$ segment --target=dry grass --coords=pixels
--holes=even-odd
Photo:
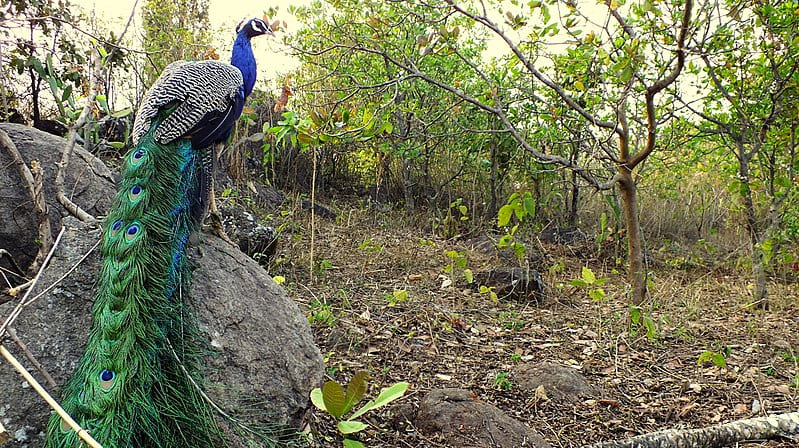
[[[413,385],[403,402],[413,404],[432,388],[463,387],[539,431],[554,446],[573,446],[676,427],[696,427],[769,413],[793,411],[797,408],[798,344],[794,337],[799,327],[799,296],[793,284],[771,284],[772,308],[762,312],[751,306],[747,275],[705,266],[684,270],[669,266],[669,253],[655,252],[653,297],[647,308],[657,329],[655,338],[647,338],[643,331],[630,333],[624,281],[611,257],[597,257],[592,249],[545,245],[540,267],[552,289],[550,297],[540,304],[502,299],[495,303],[457,279],[452,286],[441,288],[449,249],[463,253],[474,272],[499,261],[494,256],[472,249],[464,239],[446,241],[432,234],[425,217],[353,208],[344,210],[336,222],[317,220],[313,276],[309,269],[310,226],[308,213],[298,212],[285,218],[283,245],[270,273],[287,277],[285,288],[310,316],[316,340],[325,358],[329,376],[344,383],[359,369],[368,369],[373,377],[371,393],[400,380]],[[517,363],[548,361],[575,366],[599,392],[595,399],[572,403],[535,400],[534,393],[514,388],[512,370]],[[366,418],[373,426],[362,439],[370,447],[446,446],[408,426],[396,425],[389,409]],[[608,298],[598,302],[589,298],[586,291],[566,284],[577,277],[585,264],[599,276],[611,277],[604,288]],[[328,416],[316,411],[312,427],[334,447],[335,426]],[[728,368],[697,362],[703,351],[725,352]],[[404,288],[410,299],[392,306],[386,296]],[[510,390],[496,385],[497,373],[509,373]],[[789,442],[763,442],[745,446],[788,447]]]

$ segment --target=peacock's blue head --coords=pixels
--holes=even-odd
[[[269,24],[264,20],[257,18],[253,18],[251,19],[242,21],[236,28],[236,32],[240,34],[244,33],[248,39],[257,36],[266,34],[271,36],[273,32]]]

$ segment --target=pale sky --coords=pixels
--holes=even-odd
[[[231,48],[235,34],[235,27],[242,19],[262,16],[267,9],[272,6],[280,7],[278,18],[287,22],[289,32],[296,30],[298,25],[295,19],[288,14],[285,1],[273,0],[209,0],[209,19],[213,31],[212,35],[217,41],[213,42],[221,61],[229,61]],[[253,47],[259,71],[257,87],[267,91],[279,89],[273,81],[280,76],[299,67],[299,62],[290,56],[287,49],[282,43],[282,37],[279,32],[276,37],[264,36],[253,39]],[[72,0],[72,3],[79,5],[90,15],[93,10],[96,16],[110,29],[119,33],[123,28],[137,0]],[[137,11],[127,36],[140,36],[141,8],[146,0],[138,0]],[[309,4],[311,0],[292,0],[292,4],[297,5]]]

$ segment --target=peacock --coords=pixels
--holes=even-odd
[[[230,65],[216,61],[180,61],[169,64],[142,100],[132,131],[133,148],[125,157],[120,186],[103,228],[102,261],[92,313],[93,319],[84,355],[62,391],[62,404],[65,410],[105,448],[136,447],[219,447],[221,432],[210,407],[199,390],[204,344],[184,304],[190,279],[190,266],[185,254],[190,235],[198,229],[210,203],[213,145],[226,141],[256,81],[256,64],[250,41],[255,36],[273,33],[268,23],[256,17],[238,25]],[[49,422],[46,448],[79,448],[82,444],[77,434],[55,413]]]

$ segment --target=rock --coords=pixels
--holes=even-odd
[[[539,434],[522,423],[509,417],[493,405],[481,402],[469,391],[460,389],[438,389],[432,391],[422,399],[414,422],[416,427],[426,435],[442,437],[447,446],[468,448],[503,447],[514,448],[521,447],[532,447],[541,448],[550,446]]]
[[[594,396],[596,391],[579,372],[572,368],[550,363],[542,363],[538,364],[527,363],[516,366],[513,372],[514,383],[523,391],[534,394],[539,386],[543,386],[548,398],[557,402],[575,402],[581,397]]]
[[[229,413],[260,424],[300,426],[309,407],[309,391],[321,383],[324,368],[321,355],[313,340],[309,325],[297,306],[257,263],[216,237],[202,235],[201,248],[190,248],[191,257],[196,266],[193,273],[191,305],[213,352],[207,357],[206,390],[213,401]],[[100,239],[99,231],[68,217],[63,224],[67,229],[48,267],[44,272],[31,296],[41,293],[50,285],[56,285],[25,310],[14,326],[18,335],[60,386],[76,366],[83,351],[91,321],[90,310],[96,274],[99,268],[99,249],[95,250],[79,267],[58,284],[58,279]],[[7,406],[2,421],[10,433],[25,428],[29,439],[27,444],[11,444],[10,447],[41,446],[50,410],[41,398],[29,387],[9,364],[2,362],[0,366],[0,395]],[[0,316],[8,316],[13,304],[0,305]],[[15,345],[6,345],[20,359],[24,359]],[[40,382],[44,383],[34,369],[28,366]]]
[[[278,240],[278,233],[274,228],[259,223],[251,213],[235,203],[231,203],[219,208],[224,228],[229,237],[238,244],[239,249],[263,265],[267,264],[276,251]]]
[[[209,342],[205,388],[211,398],[230,414],[255,425],[300,427],[309,406],[309,391],[321,383],[324,366],[304,315],[256,262],[217,238],[202,233],[200,247],[190,249],[190,255],[196,266],[193,276],[191,306]],[[91,322],[90,311],[99,264],[99,250],[95,250],[75,271],[58,281],[100,238],[99,230],[68,217],[63,222],[68,229],[31,296],[42,292],[43,296],[26,309],[14,325],[19,336],[60,386],[75,367],[84,347]],[[9,218],[0,219],[0,247],[12,253],[24,269],[36,253],[34,212],[17,173],[5,151],[0,151],[0,213]],[[12,447],[41,446],[50,409],[6,362],[0,362],[1,421],[11,434],[24,431],[27,441],[11,443]],[[110,206],[115,189],[114,177],[102,162],[80,148],[76,148],[64,179],[73,200],[94,216],[102,215]],[[0,128],[8,133],[27,163],[37,159],[45,169],[44,185],[53,235],[58,232],[67,213],[55,199],[54,182],[56,165],[66,141],[24,126],[0,123]],[[0,305],[0,316],[8,316],[14,303]],[[232,446],[251,446],[232,437]],[[21,359],[18,348],[11,346],[11,350]],[[49,285],[54,285],[51,291],[43,291]]]
[[[544,300],[546,296],[547,287],[540,273],[536,270],[531,268],[519,267],[498,266],[487,270],[480,271],[475,274],[475,285],[483,285],[496,288],[494,290],[500,299],[509,298],[524,301],[531,301],[540,302]]]
[[[31,229],[37,228],[32,202],[25,188],[21,186],[22,181],[6,150],[0,150],[0,201],[0,249],[5,249],[14,256],[17,263],[22,269],[26,269],[36,255],[38,248],[35,242],[37,235]],[[61,151],[67,143],[64,139],[23,125],[7,123],[0,123],[0,129],[7,133],[29,166],[31,160],[37,160],[42,165],[44,172],[43,184],[53,238],[57,235],[62,217],[67,216],[68,212],[56,200],[55,190],[56,164],[60,161]],[[66,194],[77,204],[89,213],[95,216],[101,215],[109,209],[115,189],[115,177],[101,161],[77,146],[65,172]],[[0,258],[0,267],[13,269],[5,258]]]

